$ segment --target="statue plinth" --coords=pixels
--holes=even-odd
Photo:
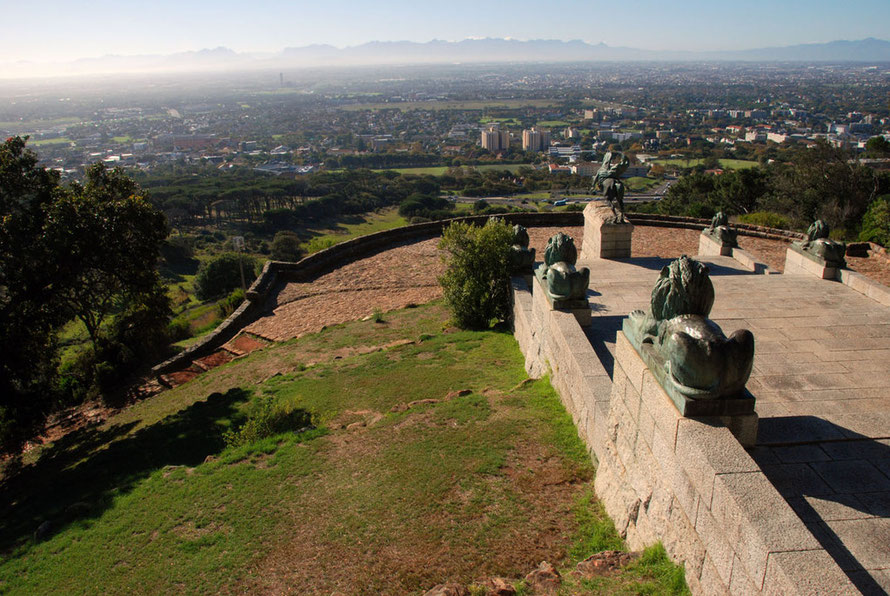
[[[635,310],[622,323],[623,334],[645,364],[657,382],[682,415],[691,417],[714,416],[732,419],[744,436],[743,443],[751,439],[752,423],[756,433],[755,400],[745,387],[753,368],[755,344],[753,334],[748,330],[737,330],[728,337],[708,316],[716,298],[707,266],[684,255],[663,268],[653,289],[649,311]]]
[[[616,218],[611,208],[591,202],[585,207],[584,214],[585,225],[581,259],[583,261],[601,258],[611,259],[624,258],[631,258],[631,243],[634,226],[628,222],[617,223]]]
[[[648,369],[657,384],[654,391],[664,395],[676,408],[681,416],[718,422],[726,427],[744,448],[755,447],[759,422],[759,417],[755,410],[756,398],[745,389],[739,395],[714,399],[692,399],[671,389],[673,384],[666,373],[663,359],[652,344],[635,345],[626,335],[628,328],[626,318],[624,329],[617,334],[616,341],[615,366],[616,370],[637,370],[641,367]]]
[[[535,271],[534,282],[532,285],[534,299],[539,300],[538,296],[542,297],[544,302],[549,306],[549,310],[556,310],[571,313],[574,317],[579,325],[583,327],[589,327],[592,322],[592,316],[589,301],[585,299],[554,297],[548,290],[548,281],[545,276],[547,268],[546,264],[539,264]]]
[[[784,268],[784,274],[803,274],[814,275],[822,279],[835,279],[838,274],[838,270],[844,267],[845,263],[836,261],[828,261],[802,248],[801,245],[795,243],[789,246],[786,250],[786,258]]]
[[[736,243],[728,243],[713,235],[704,230],[700,235],[699,240],[699,245],[698,254],[704,256],[731,256]]]

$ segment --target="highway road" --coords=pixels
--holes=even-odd
[[[583,193],[573,188],[573,192],[579,192],[579,194],[561,195],[561,199],[524,199],[507,196],[485,197],[447,196],[449,200],[462,203],[474,203],[480,200],[484,200],[490,204],[510,205],[519,207],[533,205],[537,202],[545,209],[552,209],[552,201],[564,199],[567,204],[581,204],[593,201],[605,201],[602,196]],[[647,193],[638,193],[626,194],[624,199],[625,203],[636,203],[660,200],[677,179],[667,179]]]

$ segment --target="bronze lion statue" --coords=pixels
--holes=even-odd
[[[550,238],[545,249],[543,278],[548,293],[553,299],[585,300],[589,283],[590,270],[586,267],[576,270],[574,266],[577,260],[578,253],[572,237],[560,232]]]
[[[805,240],[793,243],[802,251],[808,253],[825,262],[826,266],[842,267],[846,266],[845,258],[846,246],[845,242],[836,242],[830,239],[830,229],[827,223],[822,220],[817,220],[810,225],[807,231]]]
[[[715,294],[707,266],[684,255],[663,268],[652,292],[650,310],[646,312],[637,310],[630,314],[624,326],[625,334],[650,367],[660,380],[668,391],[672,390],[691,399],[735,397],[743,392],[753,366],[754,338],[749,330],[739,330],[727,338],[719,326],[708,318],[715,299]],[[651,345],[653,358],[646,359],[645,345]]]

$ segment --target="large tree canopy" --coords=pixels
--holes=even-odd
[[[131,317],[149,304],[156,320],[165,319],[170,311],[156,269],[160,244],[166,236],[166,222],[128,177],[97,164],[88,170],[84,184],[61,185],[57,174],[38,165],[36,154],[27,149],[23,138],[13,137],[0,145],[0,447],[14,446],[33,432],[54,405],[57,356],[55,336],[60,327],[75,317],[83,321],[96,351],[105,320],[114,313]],[[119,325],[113,325],[112,332],[124,329]]]
[[[87,170],[85,185],[74,184],[55,201],[47,211],[46,231],[52,246],[57,252],[65,274],[60,294],[70,314],[83,322],[94,344],[105,318],[123,305],[148,296],[160,289],[156,268],[160,245],[167,233],[164,215],[154,209],[142,195],[133,181],[118,171],[109,171],[101,164],[95,164]]]

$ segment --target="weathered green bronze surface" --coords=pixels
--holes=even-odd
[[[520,274],[532,273],[535,259],[535,248],[528,249],[530,240],[526,227],[517,224],[513,226],[513,233],[514,237],[510,255],[510,266],[511,274],[515,275]]]
[[[720,211],[713,217],[709,226],[702,231],[711,237],[722,246],[737,247],[737,238],[736,231],[731,228],[728,224],[728,218],[724,212]]]
[[[622,152],[607,152],[604,157],[601,167],[593,177],[591,192],[595,192],[600,187],[613,213],[614,221],[607,223],[626,223],[624,204],[623,200],[625,191],[621,176],[627,169],[629,165],[629,159]]]
[[[664,268],[652,292],[649,312],[633,311],[624,322],[623,330],[631,344],[635,347],[669,396],[680,406],[688,401],[722,399],[746,399],[745,385],[752,371],[754,351],[754,337],[749,330],[737,330],[728,339],[719,326],[708,318],[715,296],[708,269],[705,265],[684,255]],[[684,405],[681,412],[689,407]]]
[[[792,244],[792,249],[811,257],[815,257],[816,261],[827,267],[846,268],[845,256],[846,246],[844,242],[837,242],[829,239],[830,228],[823,220],[817,220],[807,229],[807,239]]]
[[[560,232],[549,239],[545,252],[544,264],[538,267],[536,272],[551,302],[562,301],[566,304],[571,303],[567,308],[583,308],[587,306],[587,293],[590,271],[586,266],[576,271],[574,265],[577,260],[577,250],[572,237]]]

